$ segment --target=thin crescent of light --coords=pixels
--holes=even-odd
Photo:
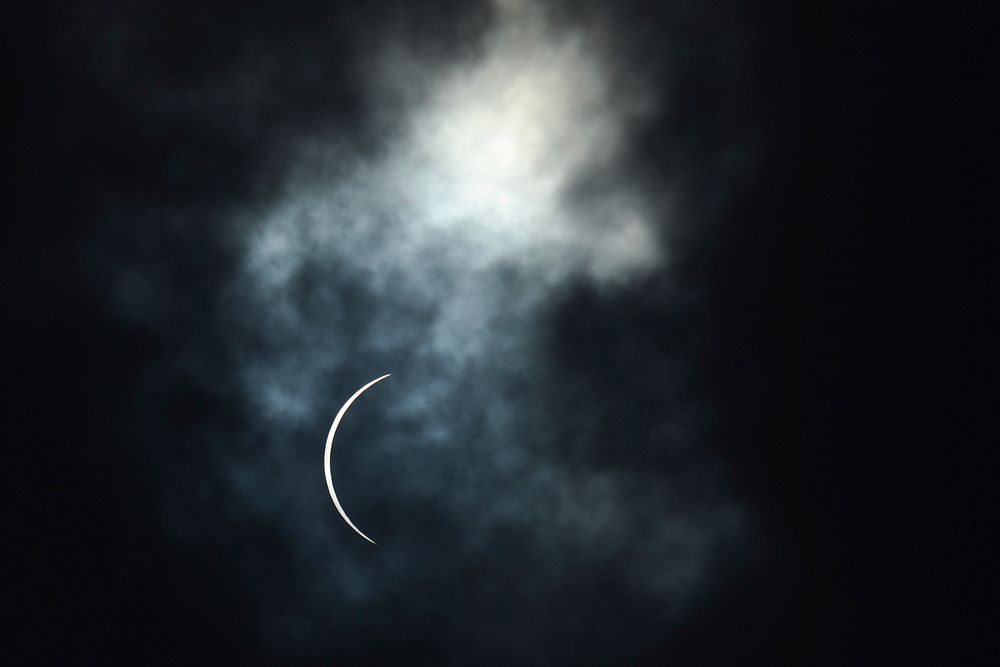
[[[362,537],[373,544],[377,543],[363,533],[351,520],[347,515],[337,497],[332,480],[331,465],[332,444],[337,429],[343,417],[354,401],[368,389],[377,383],[390,376],[390,374],[386,374],[369,382],[356,391],[345,403],[340,409],[335,417],[327,437],[324,458],[324,466],[326,481],[330,495],[340,515],[351,528]]]

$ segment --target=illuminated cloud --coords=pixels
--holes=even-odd
[[[393,391],[394,401],[371,400],[379,423],[369,431],[351,475],[380,485],[344,502],[353,507],[387,507],[390,516],[415,505],[459,528],[455,537],[467,558],[490,548],[510,526],[527,536],[531,551],[553,563],[624,559],[622,578],[637,589],[654,590],[679,604],[698,585],[709,550],[741,525],[742,515],[722,498],[691,509],[661,476],[569,464],[555,453],[576,438],[581,452],[594,433],[552,422],[552,396],[562,389],[544,345],[544,315],[566,285],[581,281],[609,291],[666,267],[663,227],[670,222],[662,193],[646,193],[634,185],[624,161],[630,128],[652,110],[651,98],[603,53],[601,35],[551,26],[541,12],[516,3],[501,3],[495,25],[463,63],[425,63],[396,49],[369,65],[377,77],[373,98],[402,101],[380,148],[363,155],[320,137],[302,142],[302,164],[288,176],[281,196],[243,227],[243,263],[230,289],[233,312],[252,312],[259,322],[250,332],[234,329],[247,400],[266,419],[270,455],[318,465],[319,458],[302,455],[312,445],[318,453],[332,413],[357,386],[383,372],[394,373],[382,391]],[[304,567],[313,567],[330,523],[288,519],[317,511],[300,496],[277,493],[264,506],[301,547]],[[230,471],[237,492],[259,485],[262,456]],[[381,587],[342,581],[331,588],[363,591],[365,600],[382,594]],[[372,535],[381,545],[407,539],[408,525],[392,524],[393,535]],[[324,576],[346,577],[336,567]],[[315,431],[315,444],[301,440]],[[376,581],[386,573],[367,572]]]

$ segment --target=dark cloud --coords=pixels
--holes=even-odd
[[[824,624],[851,602],[835,588],[829,535],[809,523],[820,512],[799,472],[816,470],[794,434],[796,409],[784,347],[797,336],[788,305],[799,305],[779,241],[792,225],[802,141],[795,16],[772,4],[529,3],[506,0],[493,3],[95,4],[27,15],[25,26],[38,45],[18,52],[29,156],[18,206],[38,224],[20,242],[38,250],[58,231],[52,264],[63,261],[59,322],[72,322],[89,354],[63,361],[87,392],[76,412],[89,448],[69,454],[56,475],[82,503],[62,521],[78,525],[48,546],[95,545],[82,557],[93,576],[70,586],[64,621],[97,600],[70,644],[173,661],[192,654],[254,662],[364,664],[642,664],[823,659]],[[380,546],[373,548],[344,526],[328,499],[322,472],[323,438],[338,407],[358,386],[387,371],[393,374],[352,408],[339,433],[333,473],[348,513]],[[59,338],[39,315],[40,341],[58,349]]]

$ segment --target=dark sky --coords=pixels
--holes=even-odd
[[[102,663],[429,664],[879,664],[968,660],[958,574],[979,557],[957,537],[972,519],[953,498],[974,496],[951,456],[976,435],[962,414],[985,399],[970,389],[980,369],[952,355],[964,345],[985,246],[962,233],[979,213],[972,201],[982,179],[965,158],[978,90],[956,26],[982,39],[975,15],[952,23],[835,3],[504,2],[319,2],[25,3],[3,29],[14,73],[12,119],[14,221],[3,247],[13,371],[17,535],[23,535],[16,617],[25,623],[25,663],[102,656]],[[385,372],[393,375],[359,399],[339,430],[333,465],[339,499],[375,547],[349,530],[330,503],[322,472],[323,439],[338,408],[356,388]]]

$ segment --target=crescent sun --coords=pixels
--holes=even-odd
[[[344,404],[337,413],[327,436],[324,457],[324,467],[327,486],[332,500],[341,517],[353,530],[366,540],[376,545],[376,542],[363,533],[349,518],[343,508],[336,494],[333,483],[331,469],[331,457],[333,440],[337,429],[346,412],[357,398],[372,386],[390,376],[390,374],[386,374],[369,382],[356,391]]]

